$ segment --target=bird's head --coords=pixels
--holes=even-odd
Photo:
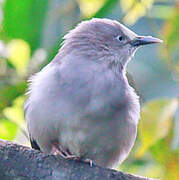
[[[69,32],[68,34],[64,36],[64,42],[62,47],[60,51],[67,54],[75,53],[76,56],[82,56],[86,58],[104,63],[120,64],[123,68],[125,66],[138,47],[149,44],[155,43],[159,43],[163,42],[160,39],[149,36],[140,36],[133,32],[123,25],[118,22],[114,20],[93,18],[92,20],[84,21],[77,25],[77,27]]]

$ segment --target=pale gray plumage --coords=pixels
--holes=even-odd
[[[108,167],[112,167],[117,163],[121,163],[128,155],[134,143],[136,136],[138,122],[140,114],[140,107],[138,97],[135,93],[132,87],[129,86],[125,73],[126,65],[136,50],[140,45],[161,42],[158,38],[138,36],[117,21],[106,19],[93,19],[81,23],[64,37],[64,42],[59,52],[51,63],[50,63],[41,71],[31,78],[31,82],[29,90],[29,97],[25,104],[26,118],[29,132],[31,139],[35,141],[42,151],[49,153],[52,151],[53,141],[57,142],[64,151],[68,151],[75,156],[90,159],[101,166]]]

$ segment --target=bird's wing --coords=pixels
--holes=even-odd
[[[40,150],[40,148],[35,140],[30,136],[30,140],[31,146],[33,149],[41,151]]]
[[[40,148],[37,143],[32,137],[29,132],[29,136],[31,147],[36,150],[40,150]],[[29,105],[29,100],[28,98],[24,104],[24,115],[25,115],[28,109]]]

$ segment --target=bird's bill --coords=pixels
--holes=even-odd
[[[163,41],[157,38],[155,38],[151,36],[138,36],[130,43],[134,46],[138,46],[150,44],[157,43],[162,43]]]

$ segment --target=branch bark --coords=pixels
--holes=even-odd
[[[86,163],[73,160],[69,160],[58,157],[40,152],[20,145],[15,144],[11,142],[0,140],[0,179],[5,180],[46,180],[151,180],[153,179],[138,176],[124,173],[110,169],[103,168],[96,165],[91,166]]]

